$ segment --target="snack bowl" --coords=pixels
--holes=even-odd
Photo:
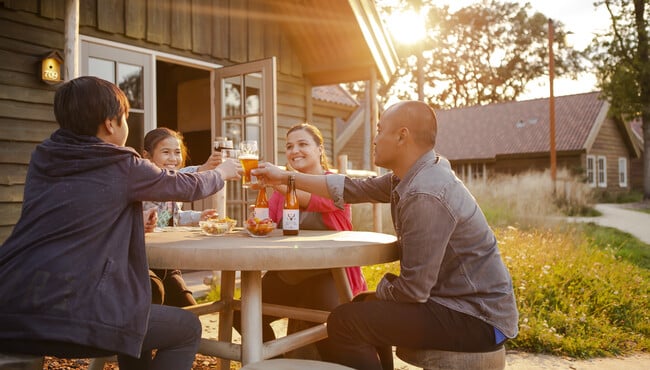
[[[229,232],[230,231],[234,230],[233,229],[237,224],[237,220],[229,218],[230,217],[225,217],[224,219],[230,226]]]
[[[204,221],[200,221],[199,225],[203,234],[213,236],[219,236],[223,235],[232,230],[233,226],[231,223],[220,220],[206,220]]]
[[[269,218],[263,219],[253,218],[249,218],[246,222],[245,228],[248,234],[253,237],[266,237],[277,227],[276,223]]]

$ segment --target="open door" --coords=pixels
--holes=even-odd
[[[276,62],[274,57],[253,62],[215,69],[215,126],[212,131],[214,140],[217,136],[225,136],[232,140],[236,149],[242,140],[257,140],[261,160],[277,163],[276,84]],[[249,190],[242,187],[240,182],[230,182],[226,185],[225,196],[226,203],[225,212],[227,216],[238,220],[238,224],[242,226],[249,213],[248,207],[254,203],[258,190]]]

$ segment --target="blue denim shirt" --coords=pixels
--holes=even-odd
[[[386,274],[378,284],[377,295],[380,299],[404,302],[424,302],[431,300],[449,308],[480,319],[494,326],[509,338],[514,338],[518,331],[518,313],[511,278],[501,258],[495,237],[474,197],[455,175],[448,161],[432,151],[420,157],[402,180],[391,173],[378,177],[363,179],[353,179],[340,175],[326,177],[330,194],[336,204],[369,202],[376,203],[391,203],[391,212],[400,250],[400,276]]]

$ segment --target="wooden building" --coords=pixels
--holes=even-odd
[[[643,153],[644,147],[643,134],[642,123],[641,119],[636,119],[630,122],[631,130],[633,135],[632,136],[637,146],[640,148],[641,154],[638,158],[631,159],[630,168],[630,183],[632,188],[642,191],[643,187]]]
[[[33,148],[56,129],[52,106],[56,84],[43,80],[42,60],[54,52],[62,56],[60,76],[65,79],[83,75],[95,75],[116,83],[126,92],[131,101],[129,145],[140,149],[144,134],[155,127],[164,126],[182,131],[189,146],[192,163],[199,163],[206,159],[215,136],[229,136],[235,140],[258,139],[263,159],[284,164],[284,139],[287,128],[298,122],[315,122],[323,132],[331,159],[340,154],[334,140],[337,119],[347,119],[354,107],[313,98],[312,88],[353,81],[387,82],[396,68],[397,57],[371,0],[5,0],[0,2],[0,241],[7,237],[20,214],[26,170]],[[243,218],[253,195],[232,185],[228,190],[229,205],[228,214]],[[377,121],[374,113],[366,124],[372,129]]]
[[[468,181],[483,179],[495,174],[514,174],[532,170],[545,170],[550,168],[550,140],[549,99],[535,99],[526,101],[501,103],[448,110],[438,111],[438,135],[435,150],[449,159],[458,175]],[[555,144],[557,168],[566,168],[574,174],[584,175],[587,182],[597,190],[616,193],[629,191],[632,187],[630,171],[632,161],[640,158],[641,148],[629,125],[608,116],[609,104],[599,98],[599,92],[555,97],[556,127]]]

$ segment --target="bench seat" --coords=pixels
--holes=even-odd
[[[396,353],[399,358],[408,363],[422,368],[425,370],[438,370],[445,369],[450,370],[454,369],[463,370],[469,369],[478,370],[503,370],[505,367],[505,349],[502,345],[499,349],[491,352],[454,352],[430,349],[422,350],[411,349],[402,347],[398,347]]]
[[[326,362],[310,360],[292,359],[270,359],[246,365],[240,369],[243,370],[353,370],[353,369],[342,365]]]

